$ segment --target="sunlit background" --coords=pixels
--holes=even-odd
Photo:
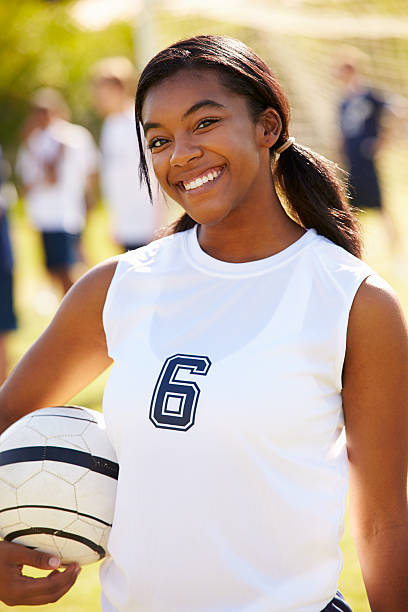
[[[38,236],[28,224],[14,171],[22,124],[27,114],[31,95],[40,86],[52,86],[61,91],[72,110],[72,121],[87,127],[98,142],[101,122],[92,105],[90,81],[91,68],[98,60],[108,56],[125,55],[140,69],[154,53],[175,40],[201,33],[225,34],[242,39],[266,60],[279,77],[290,100],[292,111],[292,134],[297,141],[344,165],[340,150],[338,106],[342,93],[336,70],[344,45],[352,45],[365,53],[364,78],[388,100],[393,111],[385,127],[384,143],[377,159],[385,206],[395,227],[395,237],[391,240],[380,215],[374,212],[361,214],[366,241],[365,258],[396,290],[408,315],[408,5],[406,0],[78,0],[45,1],[23,0],[12,2],[0,1],[0,143],[4,152],[6,182],[2,191],[9,205],[9,217],[15,256],[15,296],[19,327],[8,339],[9,360],[13,365],[45,327],[55,311],[60,297],[45,273]],[[117,249],[111,239],[104,202],[100,200],[89,216],[84,236],[85,263],[78,272],[115,253]],[[83,571],[74,589],[53,608],[64,612],[100,610],[97,568],[93,567]],[[355,612],[369,611],[348,527],[342,546],[345,560],[341,586]],[[79,404],[99,409],[105,379],[105,375],[74,399]],[[168,202],[165,215],[168,221],[178,214],[176,206]]]

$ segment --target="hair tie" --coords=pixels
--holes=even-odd
[[[285,150],[292,146],[295,142],[295,138],[293,137],[289,137],[281,146],[276,149],[276,153],[279,155],[282,154]]]

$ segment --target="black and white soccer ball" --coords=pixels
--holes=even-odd
[[[94,410],[73,406],[43,408],[30,413],[13,424],[0,437],[0,535],[4,540],[17,543],[59,556],[64,566],[74,561],[84,565],[100,560],[107,555],[107,543],[112,524],[119,468],[114,450],[107,435],[102,414]]]

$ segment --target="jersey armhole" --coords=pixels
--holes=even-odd
[[[353,290],[349,293],[344,311],[344,319],[340,321],[338,330],[339,334],[338,343],[339,341],[339,349],[337,353],[338,357],[335,367],[335,372],[338,389],[342,392],[343,383],[342,381],[344,364],[346,355],[347,339],[350,314],[353,303],[359,289],[364,281],[371,276],[376,274],[367,265],[367,269],[362,271],[361,275],[357,278]]]
[[[117,262],[116,267],[107,291],[102,312],[102,320],[108,354],[110,358],[114,359],[112,352],[112,341],[115,334],[115,323],[111,315],[113,300],[114,300],[115,288],[126,267],[126,261],[120,257]]]

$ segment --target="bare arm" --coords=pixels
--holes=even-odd
[[[359,288],[350,315],[344,376],[343,401],[345,414],[350,476],[350,495],[352,528],[372,612],[405,612],[408,604],[408,531],[407,482],[408,448],[408,338],[404,318],[397,300],[387,285],[376,284],[375,280],[369,279]]]
[[[41,407],[64,404],[111,364],[111,360],[108,356],[102,320],[102,313],[107,291],[116,267],[116,260],[110,260],[92,270],[76,283],[66,296],[51,324],[22,359],[6,382],[0,389],[0,432],[24,414]],[[50,555],[12,543],[0,542],[0,600],[10,605],[34,605],[55,602],[73,586],[80,568],[76,563],[61,572],[55,569],[59,564],[59,559],[52,559]],[[32,578],[23,575],[22,569],[24,565],[53,570],[44,578]]]
[[[21,360],[8,379],[0,389],[0,433],[13,422],[25,414],[41,407],[64,404],[94,379],[110,365],[111,361],[107,353],[106,341],[102,321],[102,313],[107,291],[116,267],[116,260],[110,260],[93,269],[81,278],[72,288],[64,298],[52,322],[32,347]]]

